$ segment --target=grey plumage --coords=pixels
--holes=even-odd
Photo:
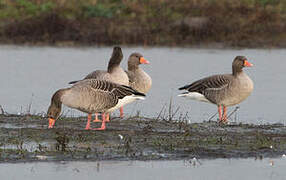
[[[150,76],[138,66],[142,63],[140,63],[140,58],[142,58],[145,60],[141,54],[139,53],[132,53],[129,58],[128,61],[128,71],[125,72],[127,73],[129,80],[129,86],[130,86],[138,91],[145,93],[147,93],[150,89],[152,84],[152,80]],[[147,62],[149,63],[148,60]]]
[[[186,90],[189,92],[197,92],[204,95],[209,101],[215,104],[217,104],[222,99],[223,99],[230,86],[231,79],[232,79],[231,75],[216,75],[201,79],[189,85],[179,88],[179,90]]]
[[[54,94],[51,99],[51,103],[47,112],[49,119],[49,128],[53,127],[55,123],[55,120],[59,117],[61,110],[62,103],[63,104],[69,107],[77,109],[83,112],[90,113],[107,113],[111,112],[120,107],[124,105],[140,99],[144,99],[145,95],[127,86],[114,83],[108,81],[92,79],[87,79],[75,83],[72,87],[58,90]],[[97,130],[105,130],[105,121],[102,122],[102,127]],[[87,124],[86,129],[90,129],[90,117]]]
[[[78,82],[72,86],[69,90],[64,93],[61,99],[62,103],[70,107],[78,109],[84,112],[90,113],[105,112],[109,112],[110,108],[116,106],[119,100],[127,96],[131,96],[131,95],[144,97],[145,95],[127,86],[114,83],[102,80],[92,79],[83,80]]]
[[[234,105],[239,103],[245,99],[249,96],[253,89],[253,83],[251,79],[242,71],[242,69],[246,60],[245,56],[237,56],[234,60],[232,65],[233,73],[231,74],[215,75],[201,79],[183,87],[179,88],[179,90],[186,90],[189,92],[183,93],[186,95],[193,92],[199,93],[203,95],[207,100],[215,104],[220,105],[229,106]]]

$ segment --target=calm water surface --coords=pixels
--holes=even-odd
[[[34,180],[39,179],[44,180],[57,179],[82,180],[95,179],[108,180],[112,179],[137,180],[176,180],[174,179],[210,180],[285,180],[286,176],[286,161],[285,157],[280,159],[265,159],[261,160],[247,159],[227,159],[205,160],[201,160],[195,164],[184,161],[119,161],[80,162],[42,163],[44,162],[34,163],[25,163],[9,164],[11,163],[0,164],[0,175],[1,179],[18,180]]]
[[[139,110],[141,115],[152,117],[157,117],[161,109],[169,104],[171,98],[172,98],[174,109],[179,108],[179,113],[188,113],[188,119],[192,122],[199,122],[206,120],[216,112],[216,106],[207,103],[197,102],[177,97],[179,87],[206,76],[219,73],[230,73],[232,60],[238,55],[245,55],[254,66],[251,68],[245,68],[245,72],[253,79],[255,88],[252,94],[247,100],[240,104],[240,109],[238,115],[238,122],[260,123],[286,123],[286,89],[285,62],[286,50],[232,50],[200,49],[178,48],[144,48],[140,47],[136,48],[123,47],[124,59],[122,63],[122,67],[126,68],[128,56],[133,52],[140,52],[152,63],[149,65],[142,65],[143,69],[152,76],[153,81],[153,85],[145,101],[138,102],[133,105],[127,105],[125,109],[127,115],[135,115]],[[69,81],[81,79],[90,72],[97,69],[106,69],[112,51],[112,47],[99,48],[64,48],[42,47],[30,47],[0,46],[0,80],[1,84],[0,97],[0,103],[8,113],[22,113],[26,111],[31,102],[31,112],[34,113],[46,112],[49,105],[51,96],[57,89],[67,87]],[[83,115],[77,111],[65,108],[64,113],[67,115]]]

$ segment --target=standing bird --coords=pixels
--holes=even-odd
[[[246,57],[242,56],[238,56],[233,60],[232,67],[232,74],[215,75],[201,79],[189,85],[179,88],[179,90],[188,90],[178,96],[189,98],[195,100],[212,103],[217,105],[218,107],[219,121],[226,123],[227,121],[227,107],[238,104],[244,100],[250,95],[253,90],[253,83],[251,79],[243,71],[243,67],[249,67],[254,66],[247,61]],[[223,115],[222,112],[221,107],[223,107]]]
[[[139,53],[132,53],[129,58],[128,61],[128,71],[126,71],[127,74],[129,78],[129,86],[140,92],[145,93],[147,93],[150,89],[152,84],[152,80],[150,76],[138,66],[141,64],[149,64],[149,61],[143,58],[143,56]]]
[[[120,66],[120,64],[123,58],[123,54],[121,48],[119,47],[114,47],[113,50],[113,52],[108,65],[107,71],[103,70],[98,70],[94,71],[87,75],[84,79],[95,79],[104,80],[119,84],[128,86],[129,85],[129,81],[128,77],[126,73]],[[123,107],[120,107],[120,116],[122,119],[123,115]],[[95,117],[95,122],[99,122],[101,120],[98,120],[98,115],[96,112]],[[79,81],[73,81],[68,84],[73,84]]]
[[[56,120],[60,115],[62,103],[66,106],[80,110],[80,111],[88,113],[88,121],[85,129],[90,129],[91,113],[103,113],[103,118],[101,128],[97,128],[92,130],[103,130],[106,128],[105,125],[106,120],[105,118],[105,114],[113,111],[119,108],[124,105],[132,102],[136,100],[141,100],[145,99],[145,95],[139,92],[128,86],[116,84],[108,81],[92,79],[86,79],[88,80],[83,80],[76,83],[70,88],[61,89],[55,92],[51,100],[51,105],[50,105],[47,113],[49,120],[49,128],[53,128]]]

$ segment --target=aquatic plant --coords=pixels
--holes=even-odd
[[[61,133],[60,132],[56,132],[57,137],[56,135],[55,140],[57,141],[56,145],[56,149],[57,151],[61,151],[63,152],[67,151],[68,144],[69,142],[69,138],[66,134],[65,132]]]

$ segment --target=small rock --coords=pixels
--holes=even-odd
[[[120,133],[118,136],[119,136],[122,141],[123,137]]]
[[[36,158],[40,160],[46,160],[47,158],[47,156],[39,155],[37,155]]]

